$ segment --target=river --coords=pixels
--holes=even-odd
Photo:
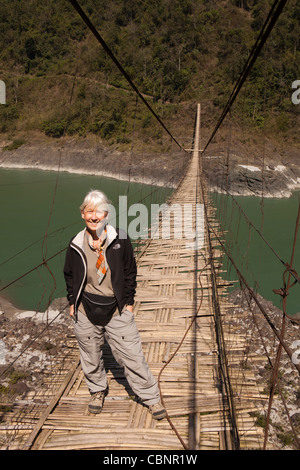
[[[138,227],[135,211],[140,207],[135,204],[141,204],[151,212],[150,204],[162,204],[172,193],[172,189],[123,181],[96,176],[89,176],[62,172],[57,176],[55,171],[0,169],[0,205],[2,221],[0,235],[1,246],[0,263],[1,288],[13,283],[0,293],[20,309],[44,311],[50,299],[66,296],[63,274],[63,267],[66,247],[71,237],[84,227],[79,208],[85,194],[91,189],[101,189],[107,194],[116,210],[117,225],[123,224],[123,228],[130,228],[131,221],[135,220],[134,227],[143,236],[143,228]],[[233,198],[218,194],[213,199],[218,209],[217,214],[221,223],[227,231],[227,243],[240,269],[251,286],[256,288],[261,295],[281,308],[281,298],[273,293],[273,289],[283,288],[283,274],[284,268],[281,262],[253,228],[249,232],[249,224],[241,214],[238,205],[242,207],[247,216],[257,229],[261,230],[266,240],[285,263],[290,261],[300,194],[296,191],[290,199],[264,199],[253,197],[239,197]],[[298,284],[291,288],[288,298],[288,313],[293,314],[300,311],[299,300],[300,286]],[[226,277],[231,280],[237,280],[237,274],[224,257],[223,264],[227,271]],[[297,242],[293,267],[300,273],[300,246]],[[128,207],[135,208],[128,220],[124,217],[125,201]],[[51,256],[47,266],[42,265],[37,269],[33,269]]]
[[[250,286],[254,288],[266,299],[273,302],[273,304],[282,309],[282,299],[280,295],[274,293],[272,289],[278,289],[284,287],[283,275],[285,268],[283,263],[290,263],[295,233],[295,229],[300,199],[300,193],[298,190],[289,198],[283,198],[233,197],[214,193],[213,200],[218,209],[217,215],[222,227],[226,230],[225,243],[237,265]],[[299,283],[291,287],[287,299],[287,313],[292,315],[300,311],[300,287]],[[238,279],[235,269],[225,255],[222,266],[227,270],[226,278],[233,281]],[[298,233],[295,250],[293,267],[300,274],[300,246]],[[258,235],[258,230],[263,236]],[[241,209],[247,217],[242,214]],[[238,283],[234,285],[239,287]]]
[[[47,171],[26,169],[0,169],[0,208],[2,219],[0,235],[1,248],[0,261],[0,270],[1,288],[11,284],[0,293],[17,307],[24,310],[43,311],[47,307],[49,299],[64,297],[66,294],[63,276],[63,268],[65,256],[65,249],[72,236],[85,227],[81,218],[79,207],[86,193],[91,189],[100,189],[106,193],[116,211],[116,219],[113,224],[130,229],[130,224],[134,222],[136,237],[144,237],[145,233],[139,225],[138,204],[149,209],[149,219],[151,214],[150,204],[162,204],[173,191],[167,188],[116,180],[117,179],[83,175],[64,172]],[[127,208],[134,208],[127,221],[124,211],[127,203]],[[34,269],[46,259],[53,257],[47,264]]]

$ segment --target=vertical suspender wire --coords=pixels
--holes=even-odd
[[[50,225],[53,213],[57,192],[60,173],[61,164],[62,156],[62,145],[60,148],[58,166],[56,174],[56,178],[54,190],[52,198],[52,202],[46,228],[42,244],[42,255],[43,263],[53,280],[53,286],[47,302],[46,310],[48,313],[48,309],[51,303],[52,297],[55,291],[56,287],[56,280],[54,275],[48,264],[47,259],[47,242],[48,232]],[[75,83],[77,78],[78,64],[78,59],[77,64],[74,76],[69,102],[69,108],[72,104],[73,96],[74,95]],[[66,123],[63,132],[64,136],[66,131],[68,123]],[[48,317],[47,320],[48,323]]]
[[[291,285],[291,273],[289,270],[287,284],[283,290],[283,313],[281,331],[281,341],[278,346],[277,354],[273,370],[271,386],[267,415],[266,422],[265,434],[264,445],[264,451],[266,447],[269,429],[271,408],[273,400],[275,389],[275,384],[278,380],[278,375],[279,365],[281,357],[282,351],[282,346],[284,339],[286,323],[286,306],[287,296],[289,292]],[[296,222],[291,258],[290,265],[291,270],[292,268],[295,254],[295,250],[298,232],[299,227],[300,215],[300,201],[299,203],[298,212]],[[297,439],[298,449],[299,447],[299,440]],[[283,274],[285,275],[287,271]],[[294,284],[297,282],[295,280]]]
[[[81,17],[87,26],[94,35],[103,48],[115,64],[127,81],[132,88],[138,95],[141,100],[159,123],[170,136],[174,141],[180,148],[181,150],[186,151],[180,144],[177,140],[168,129],[157,114],[152,108],[136,86],[128,74],[113,53],[99,33],[91,21],[82,9],[76,0],[69,0],[72,5],[77,12]]]
[[[267,18],[251,52],[249,56],[242,72],[239,77],[219,119],[210,137],[203,150],[204,153],[206,150],[225,118],[232,106],[242,87],[254,64],[273,28],[284,8],[288,0],[276,0],[272,6]]]
[[[228,405],[230,418],[232,426],[232,442],[235,450],[240,450],[240,440],[239,436],[236,411],[234,401],[234,396],[229,373],[224,335],[221,318],[220,306],[218,296],[218,292],[216,280],[216,275],[213,257],[213,250],[211,236],[211,230],[205,200],[203,181],[201,179],[201,188],[204,205],[204,215],[206,223],[206,228],[210,258],[210,262],[212,289],[212,298],[214,311],[215,327],[218,350],[219,367],[221,374],[221,383],[224,390],[224,396],[228,397]]]

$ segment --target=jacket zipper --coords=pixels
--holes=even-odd
[[[83,286],[87,273],[87,266],[84,258],[82,254],[81,249],[74,244],[71,244],[71,247],[76,250],[79,254],[83,262],[84,268],[84,274],[82,282],[79,290],[77,296],[76,300],[74,304],[74,311],[76,320],[77,322],[77,310],[76,308],[78,300],[82,290]],[[106,249],[107,249],[114,240],[116,237],[111,240]]]
[[[84,282],[86,277],[87,271],[86,263],[84,258],[81,252],[75,245],[71,245],[74,250],[78,252],[83,262],[84,268],[84,273],[81,285],[78,291],[77,297],[74,304],[74,311],[76,318],[76,322],[77,320],[77,303],[83,287]]]

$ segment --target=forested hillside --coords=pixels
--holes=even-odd
[[[53,137],[95,134],[108,144],[126,148],[133,140],[147,142],[154,148],[164,143],[164,132],[141,103],[136,104],[136,98],[125,79],[85,25],[68,0],[49,0],[42,2],[35,0],[0,0],[0,79],[5,81],[7,88],[7,105],[0,105],[0,131],[2,135],[18,137],[37,132]],[[210,111],[210,124],[217,118],[226,102],[274,0],[79,0],[80,4],[133,81],[173,132],[183,134],[185,115],[181,111],[184,105],[187,110],[198,102],[206,103]],[[300,57],[299,42],[300,3],[294,0],[289,2],[274,29],[244,88],[242,97],[235,107],[237,119],[242,119],[249,131],[257,128],[274,137],[283,132],[293,140],[295,126],[299,123],[299,108],[291,103],[292,82],[300,78]]]

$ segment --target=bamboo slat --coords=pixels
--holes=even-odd
[[[153,419],[147,408],[133,398],[122,369],[113,358],[108,347],[104,347],[104,357],[109,379],[109,393],[105,400],[104,409],[100,415],[90,415],[87,410],[89,394],[81,369],[76,362],[58,367],[56,386],[31,397],[33,405],[36,399],[35,412],[31,411],[21,421],[12,413],[0,427],[0,432],[14,433],[14,438],[5,448],[26,448],[52,450],[96,449],[151,450],[183,450],[183,445],[196,450],[206,449],[215,450],[233,448],[229,437],[233,424],[229,414],[228,397],[222,395],[220,385],[219,354],[216,340],[215,319],[211,288],[211,265],[206,261],[211,259],[206,238],[203,246],[195,251],[190,239],[155,239],[147,241],[147,248],[138,260],[137,292],[134,312],[140,333],[145,356],[153,373],[159,380],[162,397],[169,418],[158,422]],[[228,331],[224,328],[232,386],[237,396],[236,411],[242,448],[261,448],[262,432],[256,428],[252,412],[260,409],[264,400],[251,373],[241,368],[244,352],[247,345],[246,339],[235,331]],[[176,192],[172,196],[170,203],[192,203],[194,210],[198,200],[196,191],[199,180],[198,161],[199,152],[196,148],[187,173]],[[226,299],[227,282],[217,278],[220,301],[221,318],[226,318],[226,312],[231,305]],[[214,260],[221,256],[220,250],[214,247]],[[195,227],[194,215],[189,221],[191,229]],[[207,206],[212,218],[214,212]],[[38,401],[43,397],[43,407]],[[49,386],[55,382],[52,376]]]

